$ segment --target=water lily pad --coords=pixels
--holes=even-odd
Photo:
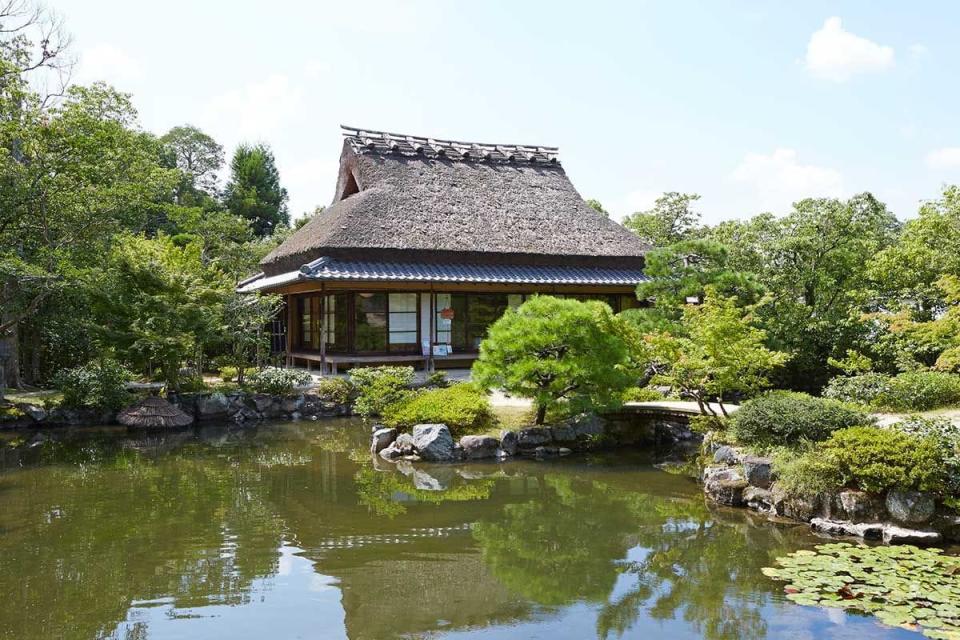
[[[785,587],[786,598],[800,605],[830,607],[869,613],[886,625],[921,631],[925,636],[942,640],[960,640],[960,558],[943,554],[942,550],[932,548],[922,549],[907,545],[892,547],[874,547],[839,542],[820,545],[814,550],[800,550],[777,560],[780,566],[761,569],[765,576],[788,583]]]

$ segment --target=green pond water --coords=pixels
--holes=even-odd
[[[709,509],[693,480],[656,469],[641,453],[577,456],[552,461],[405,467],[372,463],[364,450],[370,430],[358,421],[275,423],[245,428],[203,428],[157,434],[105,428],[35,433],[0,433],[0,639],[331,638],[551,638],[920,638],[919,634],[880,626],[871,618],[792,604],[783,597],[782,586],[760,574],[781,554],[818,543],[804,526],[770,524],[743,511]]]

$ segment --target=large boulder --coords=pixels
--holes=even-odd
[[[881,523],[854,523],[842,521],[837,521],[821,518],[813,518],[811,521],[811,526],[813,530],[832,535],[837,535],[852,536],[867,539],[881,539],[884,532],[884,525]]]
[[[764,489],[768,489],[772,483],[773,478],[772,465],[772,460],[766,457],[752,456],[746,456],[742,458],[742,464],[747,482],[752,486]]]
[[[422,459],[435,462],[450,462],[456,459],[454,452],[454,441],[447,426],[443,424],[420,424],[413,427],[413,439],[414,445]]]
[[[540,446],[548,444],[552,441],[552,434],[550,429],[545,427],[532,427],[523,429],[518,432],[518,446],[522,449],[534,449]]]
[[[709,498],[718,503],[730,506],[742,506],[744,502],[743,497],[744,490],[749,486],[745,478],[739,469],[723,467],[707,467],[704,471],[704,491]]]
[[[773,491],[774,511],[778,515],[803,521],[808,521],[822,513],[822,503],[819,496],[807,496],[791,495],[779,489],[774,485]]]
[[[416,449],[413,436],[409,433],[402,433],[396,438],[395,445],[404,456],[413,455]]]
[[[935,500],[930,494],[914,491],[892,490],[886,496],[886,509],[895,520],[906,523],[922,523],[931,519],[935,511]]]
[[[500,442],[497,438],[485,435],[468,435],[462,437],[459,442],[464,454],[467,459],[477,459],[492,458],[496,457]]]
[[[393,428],[379,428],[372,433],[371,440],[371,445],[370,450],[372,454],[378,454],[397,439],[397,430]]]
[[[226,418],[231,407],[231,402],[223,393],[213,393],[199,397],[197,401],[197,416],[198,420],[222,420]]]
[[[518,437],[516,432],[512,431],[501,431],[500,436],[500,448],[505,454],[511,456],[516,454],[518,446]]]
[[[551,428],[551,434],[554,441],[558,443],[571,443],[576,441],[578,437],[575,428],[568,424],[560,424]]]
[[[742,496],[743,502],[748,508],[762,512],[773,512],[773,495],[771,491],[767,489],[754,486],[748,486],[743,492]]]
[[[300,412],[300,410],[303,406],[305,401],[304,395],[296,395],[292,396],[287,396],[282,399],[281,404],[281,408],[283,412],[288,413]]]
[[[726,445],[722,445],[714,451],[713,461],[718,464],[724,464],[729,465],[738,464],[742,458],[736,448]]]
[[[561,423],[561,426],[569,426],[573,431],[577,440],[582,441],[601,436],[605,433],[606,424],[603,418],[593,413],[584,413],[570,418]]]
[[[885,515],[885,507],[882,499],[874,495],[855,490],[845,490],[838,493],[834,501],[834,505],[839,515],[854,523],[867,522],[876,522],[883,519]]]

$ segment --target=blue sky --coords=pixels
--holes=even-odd
[[[130,3],[117,0],[49,0],[73,34],[80,82],[103,79],[133,94],[145,128],[160,133],[183,122],[198,125],[230,149],[241,141],[266,141],[273,146],[295,215],[332,199],[340,144],[339,124],[465,140],[557,145],[565,167],[584,198],[598,198],[616,217],[649,206],[658,193],[669,190],[701,193],[700,209],[708,222],[788,210],[791,202],[807,195],[845,196],[870,189],[902,219],[915,215],[919,201],[935,197],[943,184],[960,180],[960,132],[956,115],[960,73],[960,5],[952,3],[844,2],[458,2],[213,2]]]

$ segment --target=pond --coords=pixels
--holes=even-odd
[[[744,512],[708,508],[696,484],[687,477],[658,470],[641,453],[577,456],[556,460],[423,467],[374,466],[365,450],[369,429],[358,421],[277,423],[245,428],[206,427],[175,432],[138,434],[111,428],[0,435],[0,638],[130,639],[203,638],[425,638],[476,639],[509,638],[920,638],[919,634],[883,627],[866,617],[796,605],[784,599],[781,586],[759,571],[787,552],[817,544],[804,525],[775,525]]]

